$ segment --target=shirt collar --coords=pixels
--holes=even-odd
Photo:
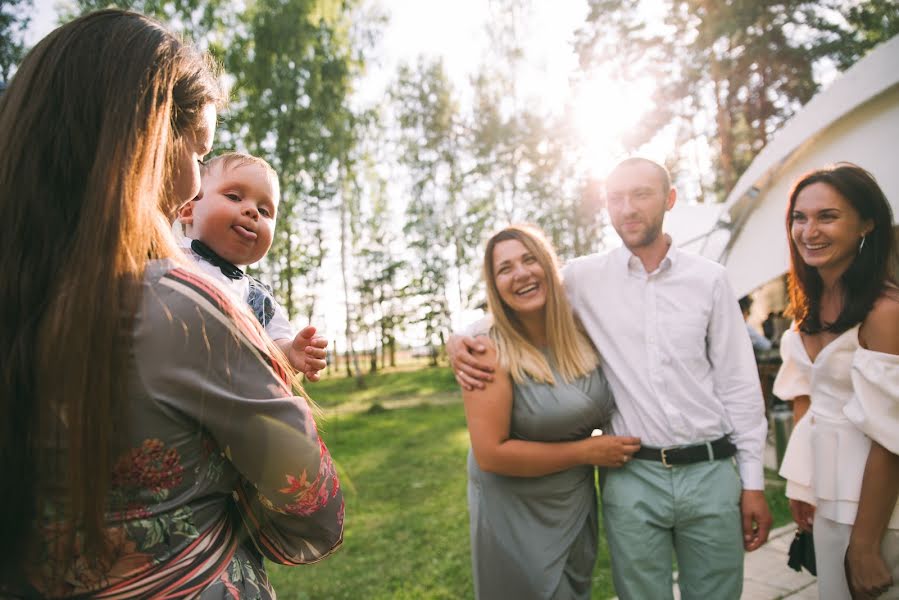
[[[651,273],[647,274],[640,259],[623,244],[616,250],[619,263],[626,268],[628,273],[632,275],[646,277],[653,274]],[[663,234],[669,245],[668,250],[665,256],[654,273],[660,274],[674,267],[679,259],[680,250],[674,245],[671,237],[667,234]]]

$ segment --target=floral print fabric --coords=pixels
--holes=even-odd
[[[175,598],[274,598],[263,566],[263,557],[282,564],[307,564],[327,557],[342,542],[344,503],[334,466],[304,399],[294,395],[281,368],[270,359],[249,310],[236,306],[205,278],[162,261],[151,263],[146,275],[141,308],[136,317],[128,373],[129,394],[124,425],[125,443],[112,468],[106,531],[112,550],[112,563],[100,566],[78,553],[77,539],[74,560],[64,565],[58,561],[59,542],[69,534],[54,516],[51,502],[42,521],[40,540],[20,589],[0,591],[18,597]]]

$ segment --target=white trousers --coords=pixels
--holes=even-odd
[[[816,513],[813,526],[819,596],[819,600],[850,600],[850,595],[844,567],[844,558],[853,526],[835,522]],[[882,555],[891,571],[894,583],[885,594],[881,595],[877,600],[899,600],[899,530],[889,529],[884,536],[881,548]]]

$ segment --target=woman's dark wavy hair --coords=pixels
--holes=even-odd
[[[842,333],[864,320],[888,282],[895,283],[892,269],[895,253],[892,210],[886,196],[870,173],[857,165],[843,162],[807,173],[798,180],[791,191],[786,216],[786,226],[791,259],[789,278],[790,315],[797,323],[800,331],[811,335],[822,331]],[[874,229],[866,235],[864,245],[841,278],[844,297],[843,309],[832,323],[821,323],[820,306],[823,284],[818,271],[804,262],[792,238],[793,212],[798,195],[805,188],[816,183],[825,183],[842,195],[854,208],[863,220],[871,220]]]

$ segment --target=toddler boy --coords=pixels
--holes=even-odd
[[[203,165],[201,188],[198,196],[180,209],[179,217],[185,237],[190,240],[185,252],[196,260],[201,270],[242,302],[246,302],[266,332],[287,357],[292,366],[312,381],[319,380],[318,371],[325,366],[325,339],[315,335],[315,327],[308,326],[296,334],[284,310],[274,298],[271,288],[244,272],[243,267],[257,262],[265,256],[271,247],[280,197],[278,178],[272,167],[262,159],[241,153],[227,153],[214,158]]]

